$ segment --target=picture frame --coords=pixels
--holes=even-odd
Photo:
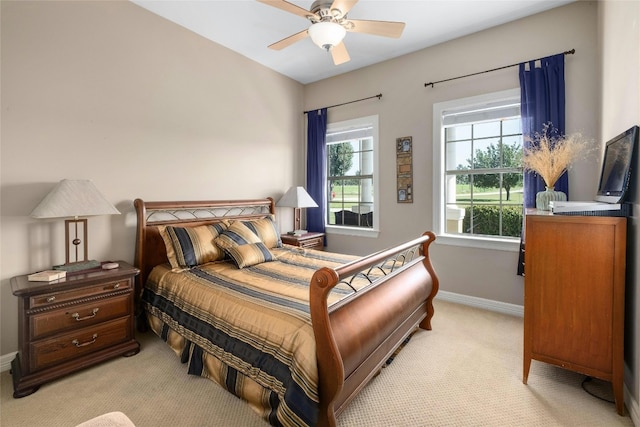
[[[397,178],[397,203],[413,203],[413,170],[412,165],[413,143],[411,136],[396,138]]]
[[[407,154],[411,154],[412,152],[412,137],[404,137],[400,138],[397,138],[397,145],[396,149],[398,154],[402,153]]]

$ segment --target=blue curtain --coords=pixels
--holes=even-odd
[[[536,133],[542,133],[544,124],[551,124],[549,129],[560,136],[565,134],[565,92],[564,69],[564,53],[540,59],[540,67],[535,67],[535,61],[519,64],[519,73],[521,92],[521,106],[522,128],[525,148],[531,143],[526,138],[533,138]],[[535,197],[538,192],[545,190],[545,185],[543,180],[533,172],[525,172],[524,179],[524,200],[525,208],[535,207]],[[554,189],[563,192],[569,197],[568,179],[566,171],[555,184]]]
[[[318,204],[318,208],[307,208],[307,230],[317,232],[325,232],[324,206],[326,205],[326,193],[325,189],[326,177],[326,139],[327,117],[327,109],[323,108],[315,111],[308,111],[307,116],[308,125],[307,130],[307,191],[314,201]]]
[[[521,113],[524,148],[530,146],[529,138],[534,138],[536,133],[543,133],[545,123],[549,125],[549,132],[558,136],[565,134],[565,92],[564,69],[564,53],[540,59],[540,67],[536,67],[535,60],[519,64],[519,75],[521,91]],[[537,174],[527,171],[524,175],[524,209],[535,207],[536,193],[545,190],[545,183]],[[524,214],[517,270],[517,275],[524,275],[525,238],[524,233]],[[553,189],[564,192],[569,197],[568,178],[566,171],[555,184]]]

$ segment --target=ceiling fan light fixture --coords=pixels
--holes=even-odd
[[[342,42],[346,34],[346,29],[342,26],[334,22],[319,22],[309,26],[308,33],[313,42],[319,47],[328,51]]]

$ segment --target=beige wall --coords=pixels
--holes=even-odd
[[[292,184],[304,184],[302,85],[198,36],[131,3],[122,1],[67,2],[1,1],[2,68],[1,191],[0,355],[5,355],[17,350],[17,299],[11,294],[9,278],[65,262],[62,220],[33,220],[27,215],[59,180],[66,178],[91,178],[107,198],[119,208],[123,215],[89,218],[89,256],[98,260],[119,259],[133,262],[135,221],[132,200],[138,197],[148,200],[172,200],[278,197]]]
[[[634,125],[640,125],[640,1],[604,1],[599,3],[599,41],[602,75],[600,120],[602,140],[606,141]],[[635,181],[632,185],[633,216],[628,220],[629,234],[628,249],[630,253],[628,257],[625,323],[625,382],[628,393],[625,399],[629,411],[636,425],[640,425],[640,353],[638,347],[640,343],[640,317],[637,310],[640,305],[639,282],[640,251],[638,244],[640,240],[640,227],[638,222],[640,214],[640,174],[635,163]]]
[[[381,100],[370,100],[329,110],[329,121],[338,121],[374,114],[379,114],[380,144],[380,187],[381,191],[380,236],[377,242],[365,237],[329,236],[328,245],[330,250],[352,252],[364,254],[374,247],[381,248],[415,236],[432,228],[432,116],[434,103],[519,87],[517,67],[424,88],[425,83],[486,70],[554,54],[575,48],[577,54],[566,56],[566,132],[579,131],[593,138],[598,138],[598,93],[599,71],[597,59],[597,5],[593,2],[578,2],[569,5],[436,46],[380,64],[305,86],[305,110],[382,93]],[[512,252],[448,246],[437,242],[433,247],[433,259],[442,290],[519,305],[523,304],[523,278],[516,276],[517,252]],[[395,139],[404,136],[413,136],[414,204],[400,204],[395,201]],[[570,175],[571,197],[575,200],[590,200],[594,195],[597,178],[593,164],[584,163],[577,166]]]

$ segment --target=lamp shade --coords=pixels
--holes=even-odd
[[[342,26],[334,22],[319,22],[309,26],[308,33],[313,42],[318,46],[328,51],[342,42],[346,34],[346,29]]]
[[[276,206],[281,207],[305,208],[314,207],[319,207],[316,203],[306,191],[303,187],[299,186],[294,186],[289,189],[277,203]]]
[[[100,192],[90,180],[72,180],[64,179],[59,182],[36,207],[29,215],[34,218],[56,218],[103,215],[121,214]]]

